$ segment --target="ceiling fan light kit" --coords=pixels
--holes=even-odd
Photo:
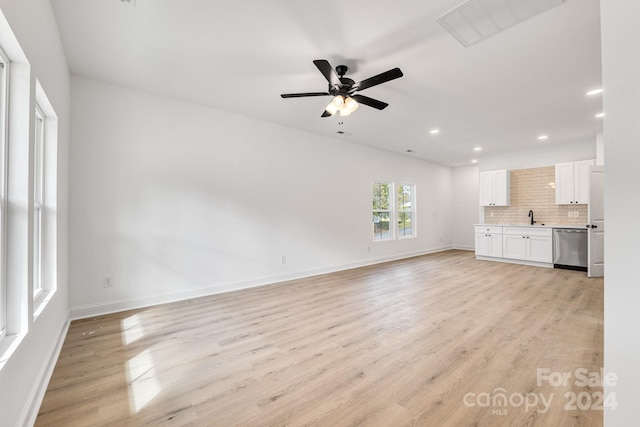
[[[346,97],[346,98],[341,95],[337,95],[328,105],[325,110],[325,111],[331,115],[333,115],[340,110],[340,116],[345,116],[349,115],[357,109],[359,105],[354,99],[350,97]]]
[[[333,100],[329,103],[320,117],[330,117],[340,110],[340,116],[346,116],[351,114],[358,108],[360,103],[379,110],[386,108],[388,104],[384,102],[355,93],[356,92],[378,85],[403,76],[402,72],[398,67],[364,80],[358,83],[351,79],[344,76],[348,70],[348,67],[344,65],[338,65],[335,69],[325,60],[314,60],[313,62],[327,80],[328,82],[328,92],[314,92],[302,93],[282,94],[281,98],[290,98],[320,96],[334,96]]]

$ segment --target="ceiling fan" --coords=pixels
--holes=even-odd
[[[322,92],[297,93],[287,94],[281,94],[282,98],[312,97],[315,96],[333,96],[334,98],[320,117],[328,117],[333,115],[339,110],[342,117],[350,114],[358,108],[359,103],[381,110],[387,107],[387,103],[359,94],[354,93],[374,86],[402,77],[403,73],[399,68],[395,68],[361,81],[357,83],[353,80],[343,76],[348,72],[348,67],[344,65],[338,65],[334,70],[327,60],[314,60],[313,62],[328,81],[328,92]]]

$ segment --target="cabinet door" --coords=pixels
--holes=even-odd
[[[528,251],[527,249],[528,260],[538,262],[551,263],[553,260],[552,239],[551,237],[535,236],[530,236],[523,240],[527,240]]]
[[[502,243],[502,235],[491,235],[488,237],[490,240],[489,256],[502,258],[503,256]]]
[[[517,259],[523,260],[527,258],[527,240],[524,236],[518,235],[504,235],[503,238],[503,245],[502,249],[504,258]]]
[[[479,182],[479,196],[480,206],[491,206],[494,201],[493,190],[494,186],[493,181],[493,175],[491,171],[481,172]]]
[[[581,204],[588,204],[589,194],[589,176],[590,167],[595,164],[595,160],[578,161],[574,163],[574,202]]]
[[[575,202],[574,193],[574,162],[568,162],[566,163],[560,163],[555,165],[555,178],[556,204],[571,204]]]
[[[495,206],[507,206],[510,204],[509,189],[509,171],[505,170],[497,170],[493,171],[494,197],[493,201]]]
[[[477,256],[490,256],[491,248],[491,241],[489,236],[485,234],[476,234],[476,246],[475,248]]]

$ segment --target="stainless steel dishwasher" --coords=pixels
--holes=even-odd
[[[588,259],[588,233],[586,229],[564,228],[553,228],[554,267],[583,271],[587,271]]]

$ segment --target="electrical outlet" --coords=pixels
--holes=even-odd
[[[103,288],[109,288],[113,287],[113,276],[104,276],[103,279]]]
[[[283,265],[287,263],[287,258],[286,256],[282,256],[281,261]]]
[[[579,217],[579,211],[574,211],[574,216],[575,218]]]
[[[574,213],[573,211],[569,211],[568,213],[568,217],[572,218],[574,217]]]

